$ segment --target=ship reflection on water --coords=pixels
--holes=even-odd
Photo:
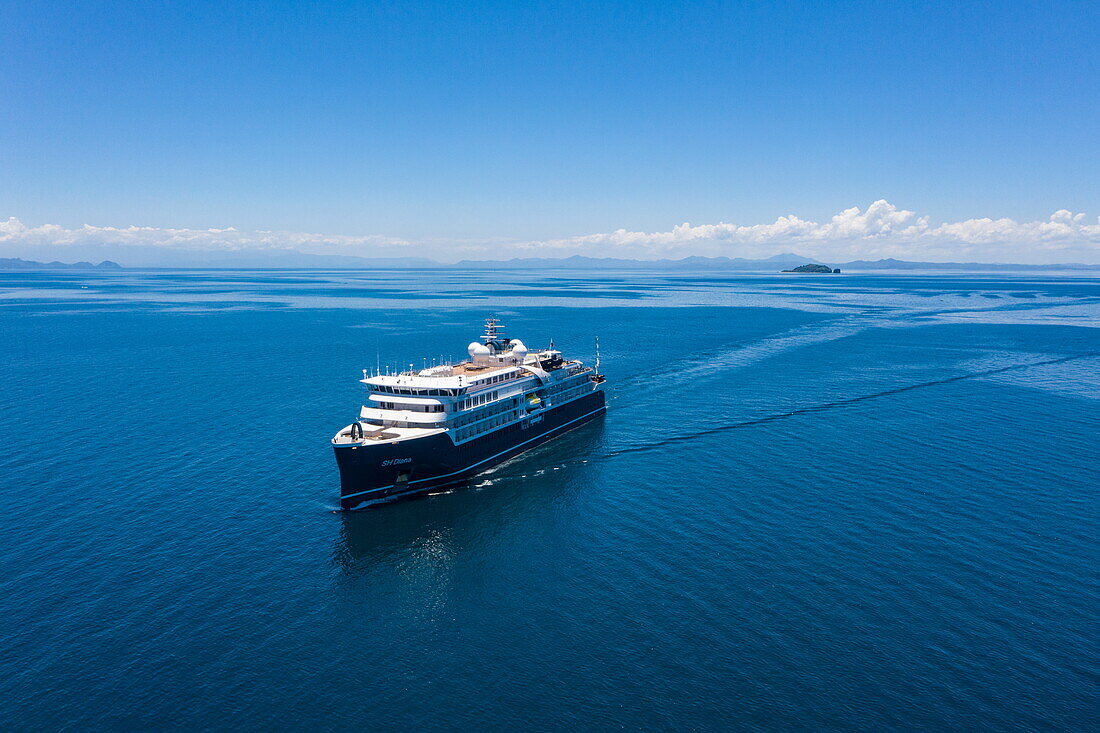
[[[564,504],[570,503],[596,482],[599,473],[587,457],[597,451],[603,440],[605,422],[601,419],[584,425],[561,438],[444,491],[403,500],[362,511],[340,513],[341,530],[333,551],[333,562],[347,575],[356,575],[389,566],[402,573],[423,571],[429,574],[444,570],[456,554],[468,551],[472,546],[498,542],[515,527],[525,527]]]

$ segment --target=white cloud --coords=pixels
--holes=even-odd
[[[875,257],[941,260],[982,256],[1000,262],[1008,255],[1020,261],[1035,261],[1045,253],[1069,251],[1100,261],[1100,218],[1090,224],[1084,215],[1058,210],[1046,221],[1018,222],[1011,219],[976,219],[933,225],[927,216],[918,217],[915,212],[901,209],[882,199],[861,210],[857,207],[848,208],[822,223],[802,219],[795,215],[782,216],[770,224],[741,225],[725,223],[700,225],[680,224],[669,231],[649,233],[625,230],[523,244],[527,248],[626,248],[646,251],[653,255],[690,253],[753,257],[766,256],[797,247],[800,252],[831,260]]]
[[[132,226],[123,228],[86,225],[73,230],[50,224],[29,228],[14,216],[4,222],[0,221],[0,244],[22,244],[36,246],[111,245],[124,246],[151,246],[202,251],[287,250],[350,254],[359,249],[404,247],[411,244],[408,240],[378,235],[356,236],[328,235],[264,230],[244,231],[233,228],[189,229],[145,227]]]
[[[244,231],[236,229],[180,229],[132,226],[123,228],[86,225],[72,230],[57,225],[27,226],[14,217],[0,224],[0,245],[7,254],[22,248],[86,249],[88,245],[123,256],[127,246],[198,252],[285,251],[366,256],[429,256],[444,260],[475,257],[584,255],[653,258],[698,254],[737,257],[764,257],[791,250],[826,261],[889,257],[931,261],[960,260],[994,262],[1100,262],[1100,219],[1086,220],[1085,215],[1060,209],[1044,221],[979,218],[956,222],[932,223],[929,218],[879,199],[865,209],[851,207],[820,223],[791,214],[763,224],[680,224],[667,231],[647,232],[625,230],[546,240],[449,240],[417,241],[381,235],[348,236],[272,231]]]

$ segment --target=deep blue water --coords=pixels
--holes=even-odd
[[[0,273],[0,527],[0,721],[5,729],[464,730],[657,729],[1096,729],[1100,506],[1100,279],[1067,275],[661,276],[634,273],[242,272]],[[607,417],[483,476],[467,488],[356,514],[334,513],[339,483],[328,440],[361,405],[359,369],[462,353],[490,312],[503,317],[511,335],[590,359],[599,334],[611,402]]]

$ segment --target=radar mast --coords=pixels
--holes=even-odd
[[[496,317],[490,317],[485,320],[485,333],[482,337],[486,345],[493,344],[497,344],[502,340],[504,327]]]

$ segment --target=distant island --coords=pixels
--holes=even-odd
[[[820,264],[806,264],[790,269],[782,270],[781,273],[812,273],[827,274],[840,273],[840,269],[836,269]]]
[[[18,258],[0,258],[0,270],[60,269],[101,269],[108,270],[121,269],[121,265],[106,259],[98,264],[83,261],[70,264],[56,261],[46,263]]]

